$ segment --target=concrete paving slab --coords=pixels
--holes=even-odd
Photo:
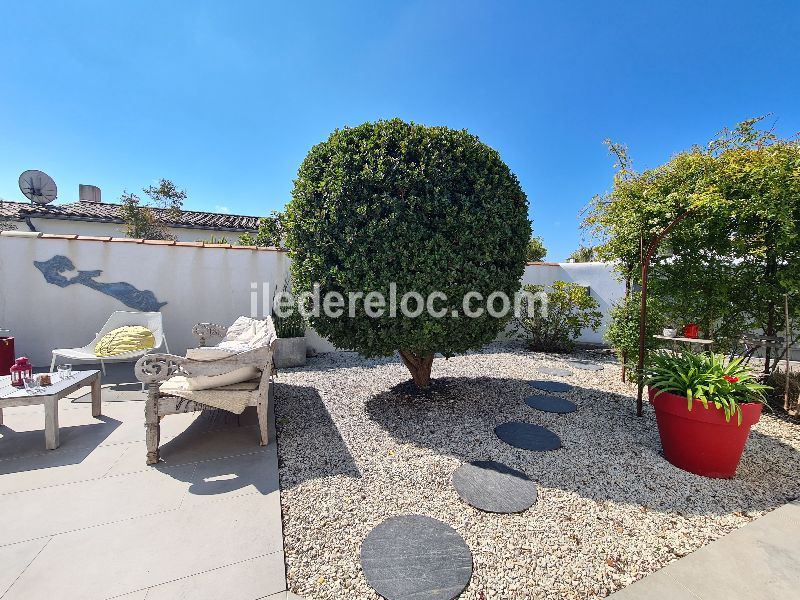
[[[64,600],[112,597],[167,583],[231,564],[282,551],[282,537],[271,533],[281,527],[280,513],[275,514],[274,506],[261,497],[251,495],[238,497],[185,510],[176,510],[68,533],[54,537],[7,593],[2,600],[28,600],[32,598],[58,598]]]
[[[0,547],[0,598],[6,592],[30,564],[49,541],[51,538],[44,538],[36,540],[27,541]]]
[[[285,589],[285,572],[283,551],[270,554],[216,569],[150,588],[146,596],[147,600],[244,600],[253,600],[265,594],[279,593]]]
[[[49,452],[45,447],[44,424],[44,414],[18,414],[11,409],[4,409],[4,425],[0,427],[0,461],[15,458],[45,454]],[[83,416],[83,411],[59,411],[60,433],[60,444],[58,450],[83,449],[91,449],[103,444],[123,422],[103,414],[97,418],[92,418],[88,406]],[[81,414],[76,419],[76,413]]]
[[[196,463],[196,469],[192,472],[187,496],[185,498],[181,508],[196,506],[210,500],[215,501],[244,494],[257,494],[265,496],[278,491],[279,487],[277,457],[277,450],[271,451],[257,451],[253,453]],[[164,468],[162,472],[175,476],[181,476],[185,471],[185,467]]]
[[[693,600],[783,600],[796,596],[800,587],[800,572],[797,568],[797,558],[800,554],[800,501],[794,501],[779,508],[731,533],[668,565],[661,570],[638,581],[613,595],[614,600],[625,600],[639,598],[685,598]]]
[[[1,545],[52,535],[179,508],[188,488],[195,465],[180,467],[182,471],[179,477],[169,477],[155,470],[114,477],[109,477],[9,494],[0,496],[0,515],[13,515],[13,519],[4,519]]]
[[[149,589],[145,589],[134,592],[113,597],[107,600],[146,600],[148,593]]]
[[[186,431],[162,443],[160,455],[162,460],[159,464],[163,467],[178,466],[227,457],[244,455],[265,451],[265,447],[261,447],[258,427],[239,427],[222,431],[192,432]],[[143,440],[135,444],[127,445],[124,453],[110,471],[109,475],[133,472],[153,468],[145,465],[146,448]],[[165,423],[173,416],[171,415],[161,422]]]
[[[45,453],[0,461],[0,495],[98,478],[104,476],[126,450],[122,444],[112,446],[103,446],[93,449],[74,448],[68,449],[61,448],[56,451],[49,451]]]
[[[615,600],[702,600],[681,584],[673,579],[670,574],[665,572],[664,568],[644,578],[648,581],[647,590],[637,588],[642,580],[631,585],[610,596]],[[726,600],[728,599],[719,596],[719,600]]]

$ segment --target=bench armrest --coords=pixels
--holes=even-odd
[[[138,359],[134,367],[134,373],[136,377],[140,382],[150,384],[162,382],[179,373],[182,365],[187,359],[183,357],[175,355],[162,353],[150,353]]]
[[[155,353],[145,355],[137,361],[134,371],[137,378],[141,382],[151,384],[165,381],[174,375],[183,374],[187,376],[213,376],[223,374],[242,367],[252,366],[261,370],[272,369],[272,349],[266,346],[217,359],[205,361],[189,359],[171,354]]]

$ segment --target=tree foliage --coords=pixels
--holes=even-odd
[[[530,234],[527,199],[518,181],[497,152],[466,131],[439,127],[428,127],[393,119],[335,131],[327,140],[313,147],[300,167],[287,213],[287,243],[291,253],[295,290],[308,291],[318,281],[321,294],[378,291],[391,298],[390,284],[396,284],[398,298],[413,290],[425,297],[435,291],[444,293],[448,299],[437,303],[436,309],[445,308],[447,318],[436,318],[426,311],[416,318],[385,312],[379,317],[369,317],[361,306],[354,316],[330,317],[323,314],[310,318],[311,325],[339,347],[356,350],[367,356],[389,355],[398,350],[418,386],[428,386],[434,352],[448,356],[480,347],[492,340],[508,320],[485,314],[474,319],[461,314],[463,296],[473,290],[486,296],[498,290],[511,296],[519,290]]]
[[[239,238],[239,244],[244,245],[266,247],[283,247],[286,234],[286,214],[276,211],[272,211],[270,215],[259,220],[259,226],[256,234],[244,233]]]
[[[547,249],[544,245],[543,240],[541,236],[533,236],[528,243],[526,255],[526,261],[529,263],[544,261],[547,253]]]
[[[606,340],[616,352],[623,368],[623,380],[627,371],[635,368],[638,358],[639,322],[641,299],[641,294],[638,290],[622,298],[613,305],[609,313],[610,321],[604,335]],[[661,301],[655,295],[648,295],[647,310],[648,316],[646,324],[645,341],[648,352],[659,346],[653,335],[660,334],[668,324]]]
[[[125,233],[126,237],[159,240],[172,240],[176,238],[169,231],[165,221],[177,219],[187,196],[186,192],[177,188],[171,180],[161,179],[157,186],[150,185],[142,190],[149,200],[144,203],[138,195],[124,191],[120,199],[122,205],[121,210],[121,215],[125,223]]]
[[[584,262],[592,262],[597,260],[595,249],[591,246],[585,246],[581,245],[580,247],[571,253],[568,257],[568,261],[581,263]]]
[[[640,282],[641,252],[665,225],[687,210],[690,215],[667,236],[651,262],[650,291],[662,301],[666,316],[680,326],[692,320],[700,324],[705,335],[715,339],[720,350],[732,347],[744,331],[759,330],[775,336],[784,326],[780,305],[785,292],[791,295],[795,319],[800,313],[797,300],[800,289],[800,144],[795,140],[777,139],[772,132],[759,127],[760,119],[752,119],[722,133],[704,148],[696,147],[676,155],[664,165],[636,173],[623,146],[608,143],[619,167],[610,193],[595,198],[583,225],[601,242],[597,249],[602,258],[617,261],[621,275],[630,287]]]
[[[0,217],[0,231],[15,230],[16,226],[11,220]],[[0,198],[0,208],[1,210],[4,201]]]
[[[594,331],[600,326],[602,314],[598,309],[599,305],[596,299],[592,298],[586,287],[571,282],[555,281],[548,289],[541,285],[525,285],[523,290],[535,296],[545,293],[548,301],[529,314],[527,300],[523,301],[523,314],[515,319],[515,328],[524,335],[531,349],[548,352],[568,352],[572,350],[583,329],[588,328]]]

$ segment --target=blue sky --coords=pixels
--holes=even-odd
[[[308,149],[338,127],[394,116],[422,123],[468,129],[497,149],[519,178],[529,197],[535,232],[544,237],[551,261],[563,259],[579,244],[579,212],[592,196],[610,188],[614,165],[601,142],[607,137],[628,145],[639,168],[658,165],[680,150],[706,141],[724,126],[767,112],[781,136],[800,132],[800,3],[794,2],[525,2],[486,1],[332,2],[41,2],[1,0],[0,19],[0,199],[20,200],[16,179],[21,171],[35,167],[51,174],[59,185],[59,202],[75,201],[79,182],[100,185],[104,201],[116,201],[124,189],[135,192],[164,176],[189,191],[186,208],[260,215],[282,208],[290,196],[293,178]]]

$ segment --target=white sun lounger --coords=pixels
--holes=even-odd
[[[162,316],[160,312],[149,312],[115,311],[90,343],[82,347],[76,348],[61,348],[53,350],[50,371],[54,371],[57,358],[74,362],[100,363],[103,374],[105,374],[105,362],[134,362],[146,354],[163,346],[169,352],[167,342],[163,332]],[[155,346],[151,349],[128,352],[107,357],[100,357],[96,355],[94,349],[101,338],[110,331],[125,326],[144,326],[153,333],[155,340]]]

